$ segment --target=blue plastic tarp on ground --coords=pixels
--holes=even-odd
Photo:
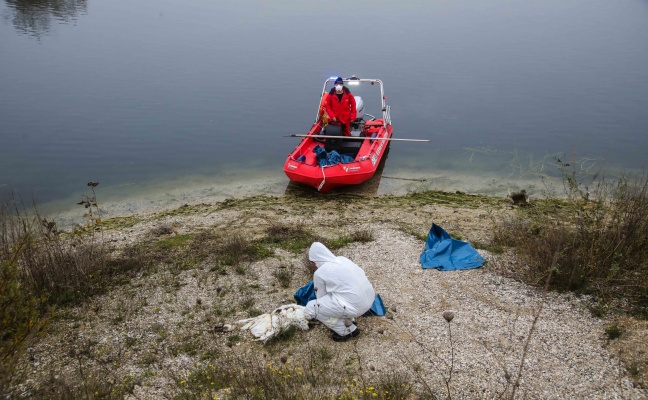
[[[316,294],[314,289],[314,285],[313,281],[311,281],[299,289],[298,289],[294,296],[295,299],[298,305],[304,306],[311,300],[316,299]],[[370,310],[365,313],[364,316],[384,316],[386,311],[380,295],[377,294],[371,307]]]
[[[317,162],[320,167],[331,165],[335,165],[339,163],[350,163],[354,161],[354,157],[346,154],[340,154],[334,150],[328,153],[324,148],[319,145],[312,149],[316,156]]]
[[[469,243],[454,239],[443,229],[435,224],[433,224],[428,236],[425,249],[420,256],[420,261],[424,269],[433,268],[437,269],[441,271],[471,269],[480,267],[485,263],[484,259]]]

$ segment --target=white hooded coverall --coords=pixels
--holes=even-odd
[[[347,335],[356,329],[355,325],[345,326],[344,320],[361,316],[371,308],[375,298],[375,293],[373,288],[362,269],[352,261],[342,256],[337,257],[320,242],[314,242],[311,246],[309,253],[309,259],[317,264],[313,279],[317,299],[309,301],[306,305],[305,311],[311,317],[320,321],[341,336]]]

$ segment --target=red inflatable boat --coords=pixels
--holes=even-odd
[[[390,107],[386,104],[382,81],[375,79],[363,79],[353,77],[344,79],[344,84],[349,88],[356,100],[357,117],[350,125],[350,136],[343,136],[339,126],[326,125],[321,110],[307,135],[290,135],[303,138],[286,160],[283,169],[290,180],[310,186],[325,193],[338,186],[362,184],[374,175],[382,158],[387,151],[392,134],[392,127],[390,117]],[[325,81],[319,105],[332,87],[336,77],[331,77]],[[364,112],[367,106],[378,115],[382,115],[382,119]],[[328,155],[327,161],[322,161],[323,155]],[[341,162],[335,163],[341,157]],[[335,164],[329,164],[331,159]],[[369,97],[369,92],[374,94]]]

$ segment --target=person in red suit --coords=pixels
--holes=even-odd
[[[354,96],[346,86],[344,86],[343,80],[341,77],[337,77],[334,83],[334,88],[332,88],[326,97],[325,109],[329,119],[329,124],[338,125],[342,126],[342,133],[346,136],[350,136],[350,123],[356,119],[356,104]]]

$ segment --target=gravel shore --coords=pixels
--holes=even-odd
[[[207,230],[249,232],[251,237],[270,224],[304,225],[321,236],[330,237],[359,230],[371,232],[374,240],[367,243],[352,243],[335,251],[361,265],[389,310],[387,317],[359,317],[360,337],[345,343],[333,343],[325,326],[317,325],[307,332],[296,332],[290,341],[264,347],[245,332],[234,337],[212,331],[214,325],[249,317],[250,307],[264,313],[291,301],[293,293],[311,278],[303,265],[303,255],[277,249],[273,256],[250,264],[244,274],[215,275],[209,263],[176,272],[160,267],[78,307],[64,310],[34,342],[20,367],[30,377],[21,388],[25,394],[53,378],[67,377],[72,385],[82,363],[86,371],[101,370],[112,380],[135,382],[132,398],[173,398],[179,379],[206,362],[218,362],[216,355],[255,359],[278,364],[288,360],[295,365],[306,363],[314,348],[326,348],[332,355],[324,366],[331,373],[372,381],[387,373],[403,373],[422,391],[446,398],[446,382],[453,398],[496,398],[512,394],[531,399],[647,399],[648,391],[638,386],[619,357],[619,344],[611,346],[605,332],[611,320],[594,318],[588,310],[588,298],[544,291],[502,276],[498,271],[519,268],[513,256],[482,253],[490,262],[476,270],[443,272],[422,269],[419,262],[424,237],[433,222],[469,242],[489,242],[493,219],[514,212],[505,200],[484,203],[482,207],[442,204],[429,201],[407,202],[397,196],[359,197],[321,199],[284,196],[254,200],[218,207],[210,205],[191,207],[191,212],[162,212],[141,216],[135,225],[104,231],[106,241],[120,248],[150,237],[159,226],[169,227],[171,236]],[[277,284],[276,272],[283,267],[292,271],[291,283],[286,289]],[[442,317],[444,312],[452,310],[454,317],[450,323]]]

